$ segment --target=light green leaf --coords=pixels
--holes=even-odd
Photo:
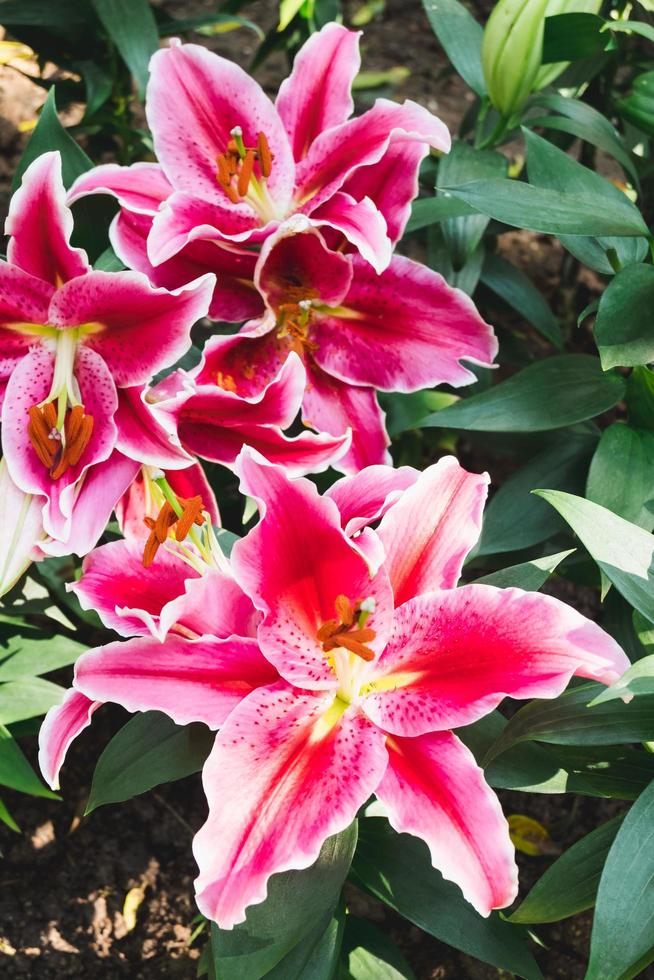
[[[654,536],[599,505],[572,494],[554,490],[534,490],[537,494],[553,506],[573,529],[600,568],[625,599],[648,619],[654,622],[654,593],[652,572],[654,549]]]
[[[601,704],[608,701],[641,695],[654,695],[654,655],[648,655],[631,666],[616,683],[601,691],[592,701],[591,705]]]
[[[6,725],[44,714],[53,706],[60,703],[65,692],[63,688],[48,681],[38,678],[24,678],[0,685],[0,725]]]
[[[0,646],[0,657],[4,657],[0,662],[0,682],[12,681],[17,679],[38,676],[74,663],[87,647],[63,636],[47,636],[29,628],[24,634],[13,637],[7,647]]]
[[[395,946],[384,932],[370,921],[348,914],[346,921],[343,948],[344,959],[347,965],[347,975],[339,980],[415,980],[415,974],[399,949]]]

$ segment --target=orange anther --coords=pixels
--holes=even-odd
[[[53,427],[46,418],[45,412],[36,406],[31,406],[29,410],[28,436],[33,447],[42,464],[50,470],[60,445],[59,441],[51,437]]]
[[[317,631],[317,638],[326,654],[341,646],[367,662],[374,660],[375,653],[366,645],[375,639],[376,634],[374,630],[368,627],[358,628],[353,628],[359,616],[361,603],[357,601],[354,605],[345,595],[338,595],[335,601],[335,607],[338,618],[326,621]]]
[[[259,132],[257,136],[257,152],[262,178],[268,178],[271,174],[273,157],[266,137],[263,132]]]
[[[241,164],[240,172],[238,178],[237,187],[238,193],[242,198],[247,194],[250,182],[252,177],[255,158],[254,150],[248,149],[244,158]]]
[[[194,523],[201,527],[205,520],[203,512],[204,508],[202,499],[200,495],[184,500],[179,500],[183,505],[183,513],[178,519],[175,528],[175,537],[177,541],[183,541],[189,532]]]

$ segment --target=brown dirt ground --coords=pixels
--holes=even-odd
[[[191,893],[195,867],[190,848],[192,833],[202,824],[206,808],[198,776],[169,785],[123,805],[103,808],[81,820],[95,761],[104,745],[127,717],[119,708],[106,707],[72,750],[63,775],[63,802],[43,801],[2,791],[23,832],[20,837],[0,828],[0,976],[4,978],[112,980],[193,979],[202,942],[188,946],[195,910]],[[455,75],[442,73],[446,64],[418,0],[387,0],[385,11],[364,28],[363,67],[367,72],[405,64],[411,72],[394,94],[397,99],[413,98],[439,114],[455,130],[471,96]],[[353,889],[348,897],[356,911],[382,924],[403,950],[420,980],[493,980],[499,972],[441,944]],[[8,66],[0,68],[0,213],[6,209],[12,173],[25,141],[25,130],[43,100],[42,90]],[[503,236],[500,248],[536,280],[559,313],[582,308],[598,285],[590,276],[571,285],[572,295],[560,295],[561,250],[544,236],[515,232]],[[555,845],[562,850],[615,811],[615,807],[595,800],[504,794],[505,809],[530,814],[550,828]],[[584,976],[591,918],[587,914],[538,930],[545,947],[537,954],[547,980],[580,980]],[[253,56],[256,41],[248,31],[240,31],[199,41],[245,65]],[[274,56],[258,72],[259,81],[272,93],[287,70],[282,56]],[[521,881],[524,894],[545,869],[549,859],[521,857]],[[255,0],[243,12],[266,29],[274,22],[276,3]],[[163,4],[171,14],[188,16],[214,6],[213,0],[172,0]],[[127,892],[141,887],[143,896],[133,929],[129,930],[122,911]],[[348,16],[361,4],[347,3]],[[477,457],[478,469],[490,461]],[[479,3],[477,9],[488,9],[489,3]]]

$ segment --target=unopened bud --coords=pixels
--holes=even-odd
[[[521,109],[531,92],[537,74],[541,66],[545,15],[549,0],[499,0],[492,12],[485,29],[482,46],[482,66],[490,101],[505,118],[509,118]]]

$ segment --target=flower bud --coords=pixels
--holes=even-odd
[[[562,14],[579,13],[596,14],[602,6],[602,0],[498,0],[485,28],[482,49],[482,66],[491,103],[507,118],[520,110],[531,92],[544,88],[563,72],[569,63],[565,62],[541,65],[545,18]]]
[[[530,93],[537,74],[541,66],[544,20],[549,0],[499,0],[492,12],[485,29],[482,46],[482,66],[490,100],[497,110],[507,119],[522,108]]]

